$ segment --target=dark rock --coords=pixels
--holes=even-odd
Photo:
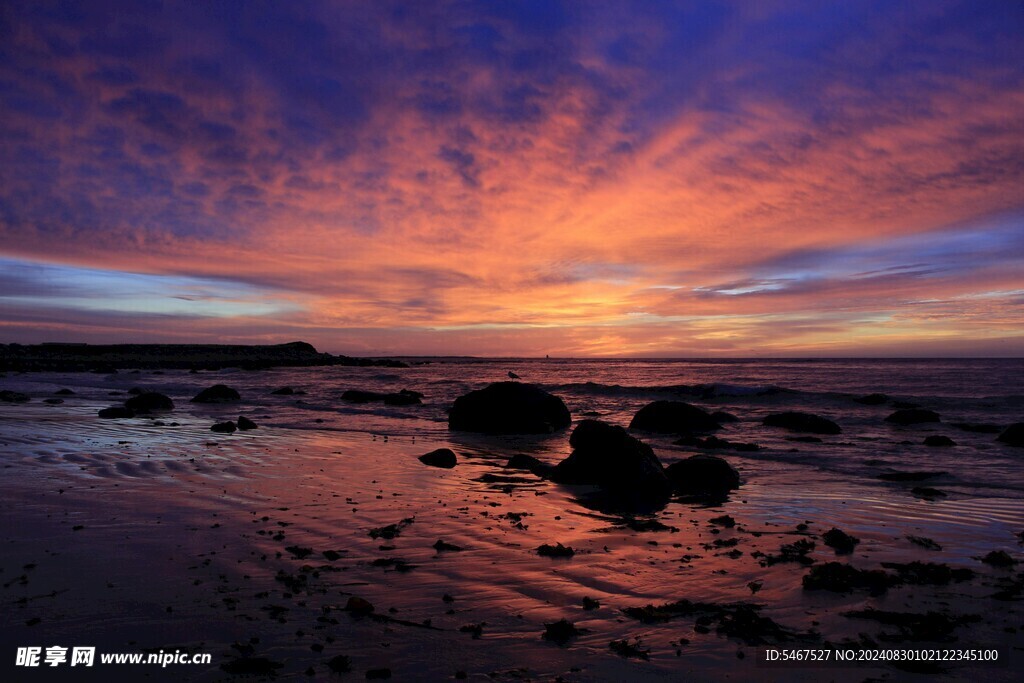
[[[43,403],[50,405],[59,405],[64,403],[64,399],[52,398],[43,399]]]
[[[217,403],[241,400],[237,391],[223,384],[218,384],[211,387],[204,389],[191,399],[191,402],[198,403]]]
[[[570,456],[555,466],[551,474],[551,480],[565,484],[587,484],[599,486],[603,491],[637,502],[667,499],[672,488],[664,469],[651,448],[639,440],[631,436],[622,428],[594,420],[584,420],[577,425],[570,438],[570,444],[574,449]]]
[[[480,390],[473,391],[456,399],[449,415],[449,429],[494,434],[537,433],[548,433],[570,426],[571,415],[561,399],[533,385],[519,382],[498,382]]]
[[[600,603],[598,600],[585,596],[582,600],[582,606],[585,611],[589,611],[594,610],[600,608]]]
[[[907,410],[919,408],[919,404],[911,402],[903,401],[894,401],[892,405],[895,409],[900,410]]]
[[[825,590],[833,592],[844,593],[859,589],[866,589],[873,595],[879,595],[886,592],[888,588],[897,583],[895,577],[881,570],[859,570],[851,565],[837,562],[831,562],[812,567],[809,573],[803,577],[802,583],[805,590]]]
[[[66,396],[75,394],[75,392],[67,388],[63,388],[55,392],[56,395]]]
[[[853,552],[855,546],[859,543],[859,539],[848,534],[837,528],[833,528],[823,534],[822,539],[825,544],[833,548],[837,554],[848,554]]]
[[[415,521],[413,517],[401,519],[400,522],[376,528],[372,528],[369,532],[369,536],[374,539],[382,538],[386,540],[390,540],[396,538],[407,527]]]
[[[678,493],[698,495],[705,494],[716,496],[724,494],[741,486],[739,475],[723,458],[705,454],[699,454],[672,464],[666,468],[665,473]]]
[[[447,551],[454,552],[458,552],[463,550],[463,548],[457,545],[448,543],[440,539],[432,546],[437,552]]]
[[[145,391],[138,387],[133,387],[126,392],[130,395],[135,396],[145,393]]]
[[[894,482],[917,482],[935,478],[947,474],[943,471],[897,471],[895,472],[885,473],[877,475],[877,479]]]
[[[739,418],[731,413],[724,411],[715,411],[711,413],[711,418],[716,422],[722,424],[739,422]]]
[[[337,655],[327,662],[328,669],[335,673],[345,673],[351,671],[351,662],[349,657],[344,655]]]
[[[384,396],[383,400],[386,405],[400,406],[413,405],[417,405],[422,403],[420,396],[415,392],[411,392],[403,390],[397,393],[391,393]]]
[[[881,563],[884,568],[894,570],[899,582],[912,585],[946,585],[952,582],[970,581],[974,576],[974,572],[966,568],[953,568],[940,563],[913,561],[908,563],[885,562]]]
[[[445,448],[441,448],[422,455],[418,459],[425,464],[429,466],[448,469],[456,467],[457,462],[457,456],[452,450]]]
[[[761,562],[761,566],[770,566],[781,563],[788,562],[794,562],[805,565],[811,565],[815,561],[807,555],[815,549],[816,545],[813,541],[804,538],[789,544],[782,545],[778,555],[766,555]]]
[[[887,422],[900,425],[909,425],[925,423],[939,422],[940,418],[939,414],[930,410],[914,408],[909,408],[896,411],[884,419]]]
[[[871,620],[884,625],[895,626],[899,629],[900,634],[880,634],[880,638],[890,642],[917,642],[921,641],[940,642],[952,640],[955,627],[959,624],[978,620],[976,616],[954,617],[944,613],[931,611],[926,613],[894,612],[870,608],[868,609],[843,612],[842,615],[847,618]]]
[[[211,431],[219,433],[231,433],[235,432],[237,428],[234,422],[228,421],[224,421],[226,422],[216,423],[210,427]]]
[[[651,650],[642,648],[638,641],[635,643],[630,643],[627,639],[609,641],[609,648],[615,653],[624,658],[636,658],[648,660]]]
[[[874,393],[867,395],[852,399],[858,403],[865,405],[880,405],[888,402],[889,398],[885,393]]]
[[[1005,551],[1000,550],[998,551],[992,551],[983,557],[981,561],[992,566],[999,567],[1009,567],[1017,564],[1017,560],[1013,558]]]
[[[6,390],[2,390],[0,393],[0,402],[21,403],[27,402],[31,399],[29,396],[23,393]]]
[[[650,403],[639,410],[630,423],[629,428],[651,432],[673,434],[704,433],[720,429],[721,425],[706,411],[696,406],[680,401],[673,401],[661,400]]]
[[[341,399],[345,401],[356,403],[383,402],[385,394],[377,392],[358,390],[347,390],[341,395]]]
[[[527,470],[538,476],[548,476],[554,467],[534,457],[523,454],[516,454],[511,457],[506,464],[506,469]]]
[[[572,623],[563,618],[555,623],[545,623],[545,630],[541,638],[563,645],[576,636],[580,635],[581,631]]]
[[[294,395],[295,393],[294,389],[289,386],[285,386],[287,387],[282,387],[275,390],[271,391],[271,395]],[[347,660],[347,656],[345,659]]]
[[[736,520],[730,515],[726,514],[711,518],[708,520],[710,524],[730,528],[736,526]]]
[[[931,499],[948,496],[947,494],[941,490],[930,487],[915,487],[911,489],[911,493],[916,496],[927,499]]]
[[[1024,422],[1019,423],[1015,423],[1006,428],[997,438],[998,441],[1005,443],[1011,446],[1020,447],[1024,447]]]
[[[254,421],[244,416],[239,416],[237,422],[237,426],[239,430],[250,430],[257,429],[258,425]]]
[[[390,679],[392,675],[391,670],[387,667],[382,668],[367,669],[365,676],[366,680],[383,680]]]
[[[536,549],[538,555],[546,557],[559,558],[566,558],[575,556],[575,551],[572,547],[565,546],[560,542],[553,546],[549,544],[543,544]]]
[[[154,411],[166,411],[173,410],[174,404],[170,398],[163,394],[156,392],[145,392],[134,396],[126,401],[124,406],[137,413],[146,413]]]
[[[100,418],[110,419],[131,418],[135,416],[135,412],[123,406],[116,406],[102,409],[97,413]]]
[[[366,615],[372,613],[375,609],[371,602],[356,596],[351,596],[348,600],[344,608],[344,610],[357,615]]]
[[[294,546],[289,546],[284,549],[295,557],[299,559],[303,559],[307,557],[313,553],[313,549],[308,547]]]
[[[908,535],[906,538],[913,543],[928,550],[940,551],[942,550],[942,546],[930,538],[920,536]]]
[[[814,414],[792,411],[768,415],[761,422],[766,426],[785,428],[791,431],[819,434],[827,434],[832,435],[841,433],[841,428],[834,422],[826,418]]]
[[[955,441],[948,437],[943,435],[929,435],[924,440],[924,445],[931,447],[951,447],[956,445]]]

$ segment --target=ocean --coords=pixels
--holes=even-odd
[[[997,647],[1005,662],[1021,662],[1019,601],[992,598],[1000,591],[1012,596],[1018,572],[981,562],[993,550],[1019,558],[1024,527],[1024,450],[997,442],[998,431],[1024,419],[1024,365],[1018,360],[621,360],[406,358],[409,368],[328,367],[245,370],[8,374],[0,388],[29,394],[29,403],[0,404],[0,451],[6,599],[26,598],[0,632],[4,644],[85,639],[115,651],[180,643],[215,653],[213,666],[168,679],[218,680],[254,637],[257,653],[281,665],[278,677],[302,680],[336,654],[350,656],[356,672],[386,666],[407,680],[442,680],[462,671],[481,680],[678,680],[680,676],[742,680],[818,680],[820,670],[763,668],[763,646],[790,642],[919,644],[907,633],[849,616],[868,609],[947,615],[957,626],[945,642]],[[575,422],[589,417],[624,426],[651,400],[678,400],[737,416],[717,436],[761,447],[755,451],[710,450],[738,469],[743,485],[722,502],[674,501],[641,519],[592,508],[585,487],[560,486],[504,465],[521,452],[554,464],[568,455],[571,428],[548,435],[492,436],[449,431],[446,414],[457,396],[509,378],[509,372],[564,399]],[[838,560],[867,570],[915,561],[973,571],[971,582],[901,585],[882,595],[807,590],[801,583],[809,568]],[[749,606],[786,627],[758,640],[682,617],[651,623],[631,618],[629,608],[678,600]],[[97,410],[122,402],[135,387],[169,394],[177,405],[170,413],[124,420],[100,420]],[[807,411],[836,421],[842,432],[818,440],[761,424],[766,414]],[[670,436],[635,432],[666,465],[701,451]],[[404,389],[423,393],[422,405],[345,402],[345,390],[396,392]],[[1013,669],[975,663],[950,669],[951,679],[1013,680]],[[224,405],[192,404],[188,399],[212,384],[227,384],[240,392],[241,402]],[[905,404],[936,411],[941,421],[900,427],[884,419]],[[425,467],[416,456],[443,446],[457,452],[459,463],[452,471]],[[562,647],[540,638],[546,624],[565,618],[581,631]],[[840,556],[820,540],[834,526],[860,539],[854,553]],[[828,670],[838,681],[893,674],[891,665]],[[803,538],[812,548],[801,562],[772,563],[781,546]],[[258,430],[213,434],[211,424],[241,415],[254,420]],[[360,619],[343,613],[349,596],[371,600],[380,619]],[[558,542],[576,549],[571,559],[539,557],[535,548]],[[625,640],[649,651],[646,658],[621,656],[609,644]],[[921,481],[893,481],[889,474],[927,472]],[[930,448],[923,440],[940,434],[955,445]],[[74,391],[55,406],[41,402],[61,389]],[[876,392],[887,396],[874,406],[854,400]],[[464,550],[444,553],[434,547],[440,539]],[[28,585],[10,580],[30,564]],[[391,524],[400,533],[383,541],[378,532]],[[35,599],[57,590],[61,600]],[[291,386],[292,396],[270,393]]]

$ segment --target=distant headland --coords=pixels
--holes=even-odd
[[[404,362],[390,359],[358,358],[319,352],[309,343],[299,341],[274,345],[166,344],[121,344],[103,345],[68,343],[48,343],[32,345],[0,344],[0,371],[110,371],[122,369],[183,369],[214,370],[232,367],[255,369],[274,367],[343,366],[409,367]]]

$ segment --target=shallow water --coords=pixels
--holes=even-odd
[[[833,643],[880,629],[839,614],[860,607],[984,615],[983,621],[958,628],[959,643],[1001,648],[1005,666],[953,667],[947,677],[1009,679],[1021,656],[1020,605],[989,598],[1009,572],[984,566],[977,558],[996,548],[1021,557],[1015,534],[1024,528],[1024,452],[998,444],[994,435],[960,431],[951,422],[1008,423],[1021,420],[1020,365],[1001,361],[734,362],[440,361],[407,369],[329,368],[197,373],[37,374],[3,377],[0,386],[32,394],[30,404],[0,405],[4,548],[2,559],[5,646],[85,641],[116,651],[181,644],[214,654],[214,666],[166,675],[201,680],[223,680],[219,665],[238,653],[230,645],[256,637],[255,652],[283,664],[276,677],[305,679],[307,666],[324,675],[324,662],[336,654],[350,655],[357,678],[366,669],[387,665],[399,680],[444,680],[462,669],[471,679],[678,680],[681,675],[739,680],[817,680],[822,669],[771,669],[757,663],[761,648],[695,629],[693,618],[646,625],[623,614],[623,608],[674,601],[755,602],[763,614],[796,631],[814,630]],[[677,398],[740,416],[720,436],[766,447],[754,453],[720,453],[740,470],[745,485],[719,506],[674,501],[654,516],[669,529],[641,534],[623,527],[623,519],[587,508],[584,488],[561,487],[503,467],[510,454],[528,453],[554,463],[568,454],[567,432],[541,437],[488,437],[447,432],[446,412],[455,396],[500,379],[510,370],[564,397],[576,421],[587,411],[624,426],[639,407],[656,398]],[[885,561],[932,561],[975,570],[975,581],[938,587],[902,586],[881,597],[810,592],[800,588],[805,568],[790,562],[762,568],[753,552],[775,553],[783,543],[822,533],[834,525],[862,539],[849,562],[870,569]],[[820,444],[794,443],[785,432],[760,426],[761,416],[780,409],[808,410],[834,418],[844,431]],[[160,419],[99,420],[95,411],[127,397],[107,395],[136,386],[166,392],[178,406]],[[852,397],[876,391],[941,412],[943,423],[899,429],[882,421],[892,406],[861,406]],[[354,388],[383,391],[406,388],[424,392],[424,406],[395,407],[340,402],[341,391]],[[893,469],[946,471],[932,482],[948,496],[930,501],[910,495],[912,485],[881,482],[875,475]],[[203,406],[187,402],[199,389],[221,381],[238,389],[244,400],[235,406]],[[585,631],[563,648],[540,639],[545,624],[565,617]],[[444,445],[458,451],[461,463],[452,471],[424,467],[415,456]],[[254,432],[218,435],[208,425],[242,413],[261,425]],[[370,600],[389,621],[353,617],[340,609],[351,594]],[[826,670],[829,677],[852,680],[907,673],[877,666]],[[649,661],[622,658],[609,651],[609,641],[629,638],[651,649]],[[694,452],[644,434],[666,464]],[[559,541],[578,550],[570,560],[539,557],[534,548]],[[371,529],[413,518],[393,541],[370,538]],[[920,445],[932,432],[952,436],[958,446],[944,449]],[[39,402],[62,386],[77,392],[55,407]],[[927,550],[907,540],[908,535],[931,537],[943,550]],[[308,393],[300,396],[271,396],[270,391],[285,384]],[[820,541],[810,556],[819,562],[837,559]],[[732,529],[709,523],[724,512],[737,519]],[[462,552],[435,551],[438,539],[464,547]],[[583,610],[583,597],[599,600],[599,609]],[[460,627],[482,623],[479,639]],[[310,556],[297,558],[288,547],[310,548]],[[764,584],[755,596],[747,586],[756,579]]]

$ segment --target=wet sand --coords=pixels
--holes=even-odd
[[[272,415],[246,411],[262,426],[250,433],[211,434],[210,422],[239,414],[240,406],[182,407],[173,413],[176,428],[147,419],[100,420],[90,402],[48,406],[35,401],[0,410],[3,548],[0,572],[6,680],[46,680],[57,672],[11,668],[18,645],[95,645],[100,652],[185,649],[214,655],[208,666],[106,667],[75,671],[73,680],[110,680],[113,674],[156,680],[231,680],[233,661],[263,662],[279,680],[331,679],[328,663],[340,654],[349,658],[353,680],[387,667],[395,680],[449,680],[464,673],[469,680],[931,680],[935,675],[884,664],[821,668],[801,665],[773,668],[760,662],[765,643],[791,648],[874,642],[880,647],[979,647],[999,649],[999,664],[950,664],[939,671],[944,680],[1015,680],[1022,662],[1024,611],[1011,581],[1021,582],[1020,566],[999,569],[978,559],[997,548],[1022,557],[1016,535],[1024,526],[1019,500],[959,496],[929,500],[908,495],[906,484],[866,485],[790,464],[728,455],[745,484],[719,505],[674,501],[658,514],[632,519],[596,512],[580,503],[586,488],[561,486],[503,467],[511,454],[527,452],[552,463],[568,454],[567,433],[529,438],[453,435],[443,441],[312,428],[300,430],[273,426]],[[933,562],[973,571],[973,579],[938,585],[897,584],[881,595],[806,590],[801,583],[812,567],[839,560],[863,569],[880,569],[883,563]],[[648,620],[632,608],[684,601],[721,605],[750,604],[779,627],[731,631],[711,613],[656,613]],[[941,640],[915,642],[911,630],[843,614],[867,609],[948,616],[955,625]],[[839,556],[820,539],[833,525],[861,539],[852,554]],[[763,564],[782,547],[805,539],[816,543],[807,560]],[[458,467],[448,470],[424,466],[416,457],[441,446],[459,453]],[[561,645],[544,638],[545,625],[566,618],[580,631]],[[572,558],[542,557],[537,546],[558,543],[574,548]],[[684,448],[656,446],[665,463],[691,453]],[[372,615],[344,609],[353,596],[372,603]],[[931,539],[941,550],[928,549],[907,536]],[[438,540],[462,549],[436,549]]]

